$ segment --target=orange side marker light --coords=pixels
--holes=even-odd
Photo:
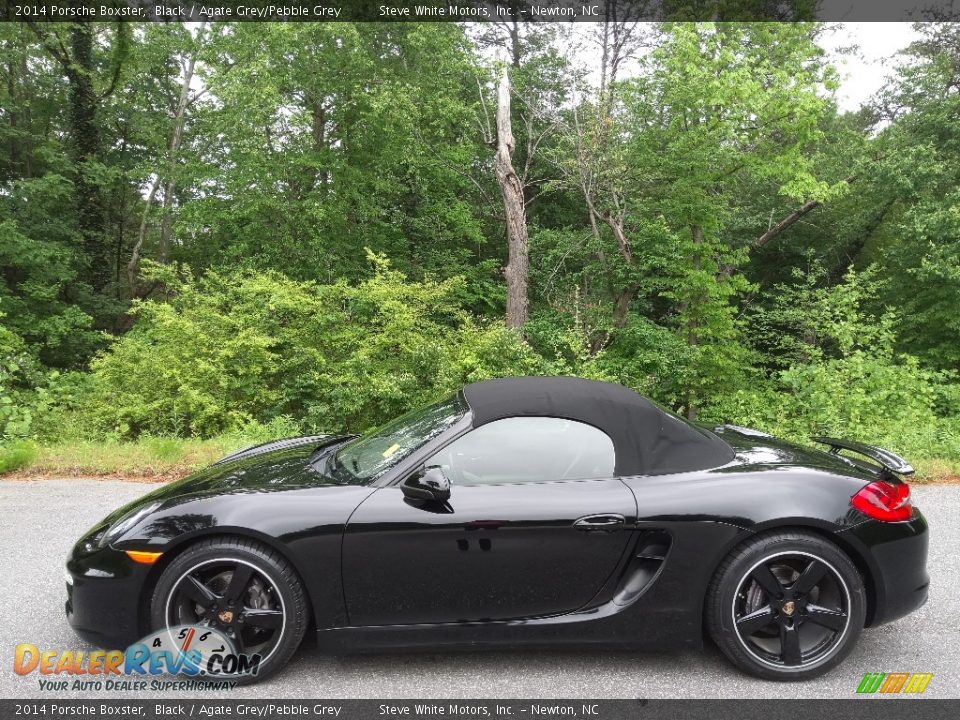
[[[138,551],[130,550],[126,550],[125,554],[135,562],[143,564],[153,564],[162,556],[163,552]]]

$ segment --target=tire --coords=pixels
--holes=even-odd
[[[822,675],[841,662],[851,650],[864,626],[866,611],[866,596],[862,578],[850,558],[831,542],[817,535],[800,531],[776,531],[758,535],[734,549],[720,564],[708,590],[705,619],[708,632],[721,651],[742,671],[764,679],[794,681],[810,679]]]
[[[261,655],[261,660],[255,674],[233,675],[228,678],[243,683],[258,682],[273,674],[286,665],[303,640],[310,618],[306,596],[297,574],[287,561],[271,548],[251,540],[238,538],[213,538],[199,541],[178,555],[162,573],[154,590],[150,608],[151,625],[156,630],[176,625],[195,624],[214,627],[230,638],[238,652]]]

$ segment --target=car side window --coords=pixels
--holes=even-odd
[[[442,466],[452,484],[462,485],[493,484],[610,478],[614,476],[615,452],[611,438],[594,426],[567,419],[548,417],[514,417],[488,423],[459,438],[434,455],[426,464]]]

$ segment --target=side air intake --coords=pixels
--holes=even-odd
[[[672,542],[669,534],[663,531],[648,531],[642,535],[639,541],[632,560],[613,598],[614,604],[621,606],[629,605],[639,598],[654,581],[664,563],[667,556]]]

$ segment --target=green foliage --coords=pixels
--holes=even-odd
[[[665,39],[645,61],[651,70],[627,86],[624,93],[626,123],[633,139],[625,162],[646,176],[661,179],[648,193],[674,232],[672,282],[663,295],[676,301],[676,326],[691,348],[685,381],[687,396],[684,403],[691,410],[732,384],[737,385],[746,360],[736,323],[736,298],[751,287],[743,275],[731,272],[746,260],[745,249],[725,236],[737,206],[733,198],[744,187],[764,181],[774,187],[777,195],[797,200],[828,195],[830,186],[816,179],[804,148],[819,135],[818,121],[827,106],[819,90],[835,87],[832,70],[815,61],[822,53],[813,40],[813,26],[801,24],[682,24],[668,25]]]
[[[27,466],[34,461],[37,455],[37,448],[36,444],[28,440],[10,441],[0,442],[0,474],[16,471]]]
[[[910,457],[956,457],[960,449],[960,415],[956,411],[956,377],[952,373],[925,369],[916,357],[896,352],[896,315],[889,311],[880,316],[870,315],[864,308],[879,291],[874,283],[875,269],[862,273],[848,272],[843,283],[829,290],[813,286],[817,273],[801,280],[801,284],[786,296],[775,290],[779,301],[769,310],[758,310],[755,318],[761,326],[780,328],[773,336],[782,340],[772,349],[778,360],[769,378],[721,397],[709,409],[712,418],[761,428],[802,442],[815,434],[859,439],[899,451]]]
[[[896,121],[884,130],[876,142],[883,158],[879,164],[877,182],[882,183],[892,200],[888,236],[878,238],[871,248],[888,281],[885,299],[903,309],[903,320],[898,341],[900,348],[923,359],[926,363],[942,369],[960,369],[960,316],[956,311],[960,294],[960,142],[955,131],[960,113],[960,96],[955,90],[960,81],[960,27],[955,23],[917,24],[921,39],[909,47],[898,70],[899,79],[883,93],[882,101],[892,112]]]
[[[583,66],[560,26],[473,26],[449,23],[251,23],[99,25],[0,26],[0,407],[1,456],[27,463],[34,439],[41,444],[30,468],[129,471],[193,467],[231,445],[314,430],[358,432],[470,381],[510,374],[570,374],[622,382],[687,415],[755,424],[800,440],[815,431],[852,436],[916,454],[957,460],[960,410],[960,134],[960,37],[955,23],[926,23],[874,104],[856,113],[839,112],[833,98],[838,76],[825,59],[817,23],[669,23],[592,27],[607,53],[601,72]],[[506,252],[502,204],[492,169],[491,57],[509,58],[515,166],[523,184],[530,238],[530,320],[519,336],[502,325]],[[793,19],[808,19],[812,2],[792,2]],[[723,0],[718,17],[756,1]],[[680,21],[690,8],[668,7],[668,17]],[[794,223],[765,237],[795,211]]]
[[[596,374],[603,378],[629,386],[669,407],[678,407],[683,404],[687,382],[694,369],[696,354],[686,342],[677,334],[642,317],[632,317],[616,335],[613,341],[593,362]]]
[[[386,254],[414,278],[461,275],[470,284],[461,291],[482,296],[490,274],[482,205],[470,168],[483,162],[488,153],[475,129],[477,108],[476,59],[461,27],[453,24],[279,24],[222,25],[203,52],[209,56],[206,81],[223,109],[214,112],[202,103],[191,128],[201,137],[220,139],[184,159],[183,180],[197,194],[176,217],[178,235],[195,239],[173,255],[199,269],[219,265],[279,269],[294,279],[331,283],[341,278],[359,279],[366,270],[360,247]]]
[[[81,282],[78,257],[70,245],[76,241],[75,232],[61,209],[72,191],[71,183],[59,175],[49,174],[41,178],[14,183],[9,194],[0,194],[0,267],[5,268],[0,287],[0,312],[6,316],[5,323],[25,341],[42,361],[55,368],[75,365],[77,358],[87,358],[104,341],[94,330],[92,314],[102,307],[102,302],[91,295],[89,287]]]
[[[11,439],[29,437],[33,428],[35,397],[33,391],[33,385],[41,375],[35,359],[29,352],[25,342],[11,330],[3,325],[4,315],[0,312],[0,442]]]
[[[137,327],[92,363],[94,384],[89,399],[92,414],[102,428],[123,437],[142,433],[209,436],[284,417],[302,418],[304,426],[327,431],[362,431],[407,408],[449,392],[465,382],[505,374],[529,374],[545,367],[515,334],[496,324],[476,324],[452,299],[461,281],[410,283],[381,256],[370,256],[375,272],[357,286],[344,282],[328,285],[292,281],[276,273],[208,273],[198,278],[164,272],[164,284],[175,294],[170,302],[146,301],[136,306]]]
[[[177,478],[217,460],[232,451],[253,444],[250,438],[239,434],[229,435],[209,440],[146,436],[131,441],[99,438],[93,439],[50,439],[41,443],[30,443],[33,449],[29,457],[23,455],[18,470],[23,473],[40,474],[55,477],[117,475],[127,478],[147,477],[153,480],[160,478]]]
[[[869,349],[879,354],[890,354],[896,340],[896,329],[901,321],[900,315],[889,309],[881,309],[878,316],[869,309],[876,307],[877,299],[885,288],[875,265],[857,273],[850,267],[841,283],[832,287],[826,286],[826,271],[819,263],[813,262],[808,270],[794,268],[792,283],[778,283],[762,293],[757,303],[746,312],[746,322],[751,328],[750,338],[754,348],[766,367],[783,368],[815,362],[826,357],[844,357],[857,348]]]

